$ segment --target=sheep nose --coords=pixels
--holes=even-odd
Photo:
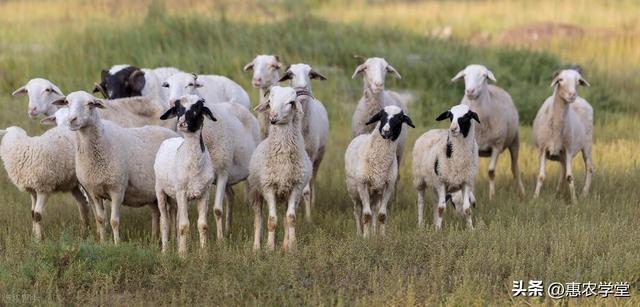
[[[375,86],[380,88],[384,86],[384,83],[381,81],[378,81],[374,82],[374,84]]]
[[[474,89],[466,89],[466,94],[469,95],[474,95],[475,91]]]
[[[29,114],[33,116],[36,115],[37,111],[37,107],[34,106],[34,107],[29,108]]]
[[[68,118],[68,122],[71,124],[75,123],[77,120],[77,116],[69,116]]]

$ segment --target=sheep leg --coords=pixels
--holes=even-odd
[[[488,168],[489,186],[489,200],[493,200],[495,197],[495,169],[496,167],[499,154],[499,150],[495,147],[493,147],[491,153],[490,161],[489,164]]]
[[[226,197],[226,201],[225,222],[224,230],[226,233],[226,237],[230,237],[231,233],[233,209],[235,202],[235,193],[232,187],[231,186],[227,186],[225,190]]]
[[[358,193],[363,206],[362,209],[363,237],[367,239],[370,235],[370,229],[372,221],[372,212],[370,204],[370,198],[368,188],[365,184],[358,184]]]
[[[377,211],[378,212],[377,217],[378,222],[379,220],[380,226],[380,234],[385,237],[386,231],[386,223],[388,215],[387,210],[387,205],[390,198],[393,192],[390,187],[390,185],[388,185],[383,193],[379,203],[379,207]]]
[[[177,240],[178,234],[178,221],[177,216],[178,212],[177,211],[178,209],[176,201],[172,199],[168,199],[168,204],[170,220],[170,225],[171,237],[175,240]]]
[[[159,237],[159,230],[160,216],[160,212],[157,203],[153,202],[155,203],[149,205],[150,208],[152,212],[152,223],[151,240],[153,241],[158,239]]]
[[[285,220],[285,226],[288,230],[285,240],[286,244],[285,249],[286,251],[293,250],[296,248],[296,234],[295,230],[296,222],[296,215],[295,210],[297,206],[297,202],[299,201],[299,190],[294,189],[289,196],[288,203]]]
[[[305,221],[311,224],[312,220],[311,213],[312,203],[311,205],[312,199],[312,181],[311,181],[304,187],[303,194],[303,200],[305,208]]]
[[[566,179],[569,186],[569,191],[571,195],[571,199],[573,204],[577,204],[577,200],[575,190],[575,179],[573,175],[572,169],[572,165],[571,161],[572,159],[569,150],[565,149],[565,153],[566,173]]]
[[[99,242],[104,243],[106,239],[106,231],[105,220],[106,216],[105,212],[104,201],[101,199],[94,197],[90,195],[94,206],[94,211],[96,223],[96,229],[98,233],[99,237]]]
[[[446,188],[444,184],[440,184],[437,188],[436,186],[436,191],[438,199],[436,206],[434,206],[434,219],[436,230],[440,230],[442,226],[442,223],[444,212],[446,208]]]
[[[252,205],[254,212],[254,243],[253,247],[254,251],[258,250],[260,249],[260,245],[262,233],[262,201],[260,200],[254,200]]]
[[[160,190],[156,190],[156,195],[158,203],[158,208],[160,215],[160,221],[161,243],[161,250],[163,254],[167,252],[168,247],[169,229],[169,225],[168,218],[169,220],[167,209],[167,201],[165,193]]]
[[[36,203],[32,217],[32,220],[34,224],[35,235],[36,241],[41,241],[43,238],[42,222],[42,218],[44,211],[44,207],[50,195],[47,193],[43,193],[37,192],[36,197]]]
[[[512,175],[518,186],[519,195],[521,199],[524,199],[525,194],[525,190],[519,169],[518,161],[519,155],[519,149],[520,145],[519,140],[519,135],[516,135],[516,138],[509,147],[509,151],[511,160],[511,167]]]
[[[208,208],[209,190],[207,189],[198,201],[198,226],[200,242],[201,252],[206,252],[207,240],[207,232],[208,228],[207,219]]]
[[[37,199],[37,195],[35,191],[29,191],[31,200],[31,207],[32,225],[32,232],[35,236],[36,228],[36,224],[34,219],[33,218],[34,216]]]
[[[462,189],[463,197],[463,204],[461,212],[462,212],[466,219],[467,224],[468,228],[472,230],[474,229],[472,221],[471,213],[470,190],[471,190],[469,185],[468,184],[464,184]]]
[[[566,163],[564,160],[564,158],[561,158],[559,162],[560,162],[561,166],[561,175],[558,179],[557,185],[556,188],[556,194],[560,194],[564,186],[566,175]]]
[[[537,182],[534,194],[534,199],[539,197],[543,182],[545,179],[545,165],[546,161],[545,152],[545,148],[541,148],[539,158],[540,162],[539,175],[538,174]]]
[[[184,257],[186,254],[188,249],[187,242],[189,230],[189,224],[190,226],[188,215],[188,203],[186,195],[184,191],[179,191],[176,196],[177,201],[178,215],[178,252],[181,257]]]
[[[424,187],[420,187],[419,189],[418,187],[418,225],[420,228],[424,226],[424,216],[425,196],[425,189]]]
[[[267,228],[268,230],[267,249],[272,252],[275,248],[275,231],[277,226],[276,203],[274,192],[270,191],[265,191],[264,195],[264,199],[266,200],[268,207],[269,212],[268,213],[269,215]]]
[[[593,173],[594,171],[592,158],[591,153],[591,147],[589,146],[582,149],[582,156],[584,161],[585,167],[585,181],[582,193],[582,197],[588,195],[591,186]]]
[[[90,206],[81,190],[78,185],[71,190],[71,194],[75,200],[79,211],[81,222],[81,235],[83,238],[86,236],[87,230],[89,226],[89,216]]]
[[[223,211],[223,200],[228,178],[228,174],[223,172],[218,174],[216,182],[216,190],[214,208],[214,213],[216,222],[217,234],[217,240],[220,241],[224,240],[223,231],[223,223],[222,219]]]
[[[119,227],[120,223],[120,208],[124,198],[124,192],[114,192],[110,194],[111,198],[111,217],[110,221],[113,234],[114,245],[118,245],[120,241]]]
[[[353,213],[355,221],[356,227],[356,232],[358,236],[362,236],[362,204],[353,198]]]
[[[287,218],[287,214],[286,211],[283,215],[283,222],[284,232],[282,249],[285,251],[289,250],[289,230]]]

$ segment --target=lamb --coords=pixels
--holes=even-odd
[[[391,66],[384,58],[374,57],[366,60],[356,68],[352,78],[355,78],[359,73],[364,73],[363,79],[364,83],[363,96],[359,101],[352,118],[352,135],[354,138],[362,134],[370,133],[375,128],[366,124],[370,118],[376,114],[383,108],[387,106],[394,105],[400,107],[404,114],[408,114],[407,108],[398,93],[392,91],[386,90],[384,86],[386,74],[390,73],[397,79],[402,78],[396,69]],[[396,151],[398,164],[400,164],[404,149],[407,137],[407,133],[404,129],[398,138],[398,148]]]
[[[152,101],[161,105],[163,101],[167,101],[168,97],[161,87],[163,81],[172,75],[181,72],[177,68],[169,67],[162,67],[154,69],[140,68],[126,64],[117,64],[108,69],[103,69],[101,73],[101,79],[100,83],[95,83],[93,93],[100,92],[105,98],[112,99],[139,96],[144,96],[152,98]]]
[[[362,134],[353,139],[347,148],[345,155],[345,170],[347,189],[354,204],[354,214],[357,233],[367,239],[370,235],[370,227],[373,219],[373,232],[376,233],[377,221],[380,222],[381,235],[385,235],[385,228],[387,217],[387,203],[394,189],[398,174],[398,167],[397,152],[401,135],[403,131],[401,124],[405,123],[410,127],[415,128],[411,120],[400,107],[394,105],[385,107],[367,121],[366,126],[375,123],[375,130],[368,134]]]
[[[28,95],[29,99],[28,108],[28,114],[32,119],[42,114],[49,116],[53,115],[58,108],[50,103],[63,96],[62,92],[52,81],[42,78],[35,78],[30,80],[23,86],[15,90],[12,94],[14,96],[19,96]]]
[[[477,113],[482,124],[477,125],[475,134],[479,149],[479,156],[484,157],[491,157],[488,168],[489,186],[489,199],[492,200],[495,196],[495,170],[500,153],[508,148],[511,159],[511,169],[512,175],[517,184],[519,194],[522,198],[525,193],[524,186],[522,182],[518,165],[519,148],[520,144],[519,137],[519,115],[510,95],[504,90],[496,86],[487,84],[489,80],[496,82],[494,74],[483,65],[472,64],[456,74],[450,81],[454,82],[464,78],[465,86],[465,94],[461,103],[469,106],[473,112]]]
[[[0,144],[0,154],[9,178],[19,190],[28,192],[31,197],[32,226],[34,235],[37,240],[43,240],[43,229],[42,220],[46,203],[51,195],[58,192],[68,192],[73,196],[79,211],[82,224],[81,232],[84,236],[89,220],[89,205],[81,192],[75,172],[74,150],[75,142],[73,134],[65,126],[59,126],[48,130],[40,136],[29,137],[22,128],[13,126],[0,131],[0,136],[2,140]],[[65,109],[61,109],[55,114],[43,121],[50,123],[56,121],[56,116],[62,117]]]
[[[563,178],[558,181],[557,192],[559,192],[566,180],[573,203],[577,203],[571,161],[581,150],[585,168],[585,182],[581,195],[586,196],[589,192],[594,170],[591,150],[593,143],[593,109],[587,101],[577,95],[577,85],[590,86],[578,71],[571,69],[566,69],[554,74],[551,86],[553,90],[553,95],[545,100],[538,112],[533,123],[533,132],[535,144],[539,151],[540,163],[539,174],[533,198],[538,198],[545,176],[545,163],[546,159],[560,162],[562,166]]]
[[[279,70],[282,66],[280,59],[277,55],[257,55],[252,61],[245,65],[243,69],[244,71],[253,70],[252,86],[259,89],[259,105],[263,105],[267,100],[267,93],[271,88],[272,86],[276,85],[280,79]],[[260,126],[260,131],[261,139],[267,138],[268,130],[270,126],[267,114],[262,113],[258,113],[258,119]]]
[[[418,192],[418,225],[423,226],[424,222],[423,215],[425,200],[425,191],[427,187],[433,187],[437,195],[438,201],[433,213],[435,226],[437,230],[441,229],[444,211],[446,207],[447,193],[462,191],[462,206],[455,206],[465,217],[469,228],[473,229],[471,213],[471,194],[478,166],[478,146],[475,140],[475,125],[472,120],[481,123],[478,114],[471,110],[468,105],[460,104],[441,114],[436,120],[440,121],[448,118],[452,121],[449,129],[431,129],[418,138],[413,149],[413,170],[414,184]]]
[[[209,103],[218,103],[223,102],[236,103],[241,105],[248,109],[250,108],[250,101],[247,92],[238,84],[226,77],[215,75],[198,75],[181,72],[173,75],[166,79],[162,84],[168,97],[168,105],[170,106],[184,95],[189,94],[193,94],[198,95],[203,98]]]
[[[111,200],[111,225],[115,244],[119,243],[120,206],[124,204],[132,207],[151,206],[153,215],[152,233],[155,238],[158,228],[159,211],[156,203],[155,182],[153,167],[156,152],[164,140],[178,136],[175,132],[165,128],[154,126],[147,126],[139,128],[123,128],[112,122],[100,119],[95,108],[104,108],[104,102],[83,91],[77,91],[53,103],[57,105],[68,105],[69,111],[67,120],[70,130],[76,133],[75,166],[77,178],[86,191],[94,206],[94,212],[100,241],[104,242],[106,236],[104,200]]]
[[[272,86],[266,104],[259,105],[259,111],[269,110],[269,120],[271,124],[268,137],[260,143],[251,157],[250,166],[250,174],[248,180],[251,200],[255,215],[254,224],[254,250],[260,249],[262,230],[262,204],[265,200],[269,209],[267,248],[273,251],[275,247],[275,230],[277,225],[276,202],[281,201],[287,201],[287,208],[284,220],[285,233],[282,247],[286,250],[294,249],[296,244],[295,226],[296,222],[296,215],[295,211],[303,189],[309,182],[312,174],[312,164],[305,150],[304,139],[302,133],[303,108],[294,88],[289,87]]]
[[[214,171],[208,149],[204,144],[202,129],[205,117],[209,117],[212,121],[216,121],[212,113],[204,104],[204,100],[194,94],[183,97],[160,118],[164,119],[178,117],[177,126],[183,137],[167,139],[161,145],[156,155],[154,166],[156,195],[160,212],[160,223],[162,247],[162,252],[166,253],[168,245],[169,228],[167,198],[171,198],[171,203],[177,202],[179,224],[178,237],[178,252],[183,255],[186,253],[189,224],[188,211],[188,201],[196,201],[198,205],[198,226],[200,237],[200,245],[203,250],[206,246],[207,238],[207,220],[209,189],[214,179]]]
[[[305,143],[305,149],[313,165],[313,172],[310,183],[303,191],[303,198],[305,205],[305,218],[309,223],[311,220],[311,209],[315,204],[315,180],[319,166],[323,158],[327,142],[329,130],[329,122],[327,112],[322,103],[314,97],[311,91],[311,79],[326,80],[326,77],[316,71],[309,65],[303,63],[291,65],[287,68],[284,75],[279,82],[290,80],[290,85],[296,90],[302,104],[304,113],[304,117],[302,121],[302,130]]]

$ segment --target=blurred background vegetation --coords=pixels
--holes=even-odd
[[[248,90],[255,106],[258,97],[242,67],[257,54],[278,54],[286,64],[308,62],[330,79],[314,84],[314,93],[327,107],[331,121],[330,145],[319,175],[320,198],[313,225],[301,223],[299,250],[293,254],[253,254],[250,249],[251,213],[243,204],[238,204],[232,239],[223,244],[212,244],[208,254],[184,261],[159,255],[157,245],[149,240],[149,217],[144,210],[123,210],[124,245],[97,245],[93,239],[79,240],[76,212],[67,195],[53,198],[45,216],[47,241],[41,244],[30,242],[28,196],[16,190],[2,171],[0,189],[0,295],[30,294],[43,303],[201,304],[330,305],[406,305],[421,304],[484,305],[512,303],[544,304],[544,300],[511,301],[511,281],[527,278],[561,282],[599,280],[638,282],[640,278],[638,244],[640,143],[638,117],[640,113],[640,6],[637,1],[384,1],[295,0],[124,1],[51,0],[47,1],[1,1],[0,11],[0,128],[18,124],[34,136],[47,128],[27,118],[25,98],[11,98],[10,93],[33,77],[46,77],[68,92],[91,89],[103,68],[124,62],[142,67],[174,66],[189,72],[227,75]],[[436,124],[433,117],[460,100],[464,84],[452,84],[449,79],[470,62],[485,64],[496,74],[498,85],[510,92],[520,112],[522,141],[521,167],[530,196],[539,163],[531,141],[530,125],[542,101],[551,94],[550,79],[552,72],[570,63],[580,64],[592,87],[578,90],[596,109],[595,156],[596,171],[593,194],[574,207],[551,194],[556,180],[547,180],[544,198],[518,201],[507,170],[508,157],[502,157],[498,166],[498,200],[491,203],[486,199],[486,161],[482,161],[477,185],[479,204],[474,213],[478,230],[470,233],[453,213],[448,212],[443,233],[416,229],[415,192],[412,186],[409,154],[401,167],[402,178],[398,199],[391,205],[389,237],[366,242],[356,238],[342,171],[343,153],[350,140],[350,117],[362,92],[362,79],[350,77],[358,62],[351,55],[384,56],[404,77],[400,80],[388,80],[387,87],[411,95],[410,114],[418,128],[410,130],[410,142]],[[594,304],[639,302],[635,300],[579,301]],[[582,163],[574,163],[579,188],[582,183]],[[557,177],[557,166],[551,164],[548,178]],[[0,296],[0,305],[9,303]]]

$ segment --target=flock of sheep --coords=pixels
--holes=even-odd
[[[36,238],[42,239],[42,217],[47,199],[54,192],[70,192],[76,201],[85,234],[89,221],[89,211],[93,212],[101,243],[107,238],[105,200],[111,204],[110,223],[115,244],[119,242],[120,206],[150,207],[152,214],[152,236],[161,238],[163,253],[168,250],[170,236],[177,238],[178,253],[186,254],[189,225],[188,202],[197,202],[200,246],[206,247],[209,191],[212,184],[216,186],[213,206],[217,240],[223,240],[231,228],[235,185],[246,180],[247,195],[254,211],[254,249],[261,249],[263,202],[268,206],[267,249],[275,249],[275,232],[278,222],[276,202],[285,202],[283,250],[296,248],[296,209],[301,200],[304,204],[306,220],[310,220],[316,197],[315,180],[328,140],[329,122],[325,106],[312,94],[311,79],[327,79],[308,64],[289,65],[281,77],[282,63],[276,55],[259,55],[243,69],[253,71],[252,85],[260,91],[260,101],[252,114],[248,94],[237,83],[223,76],[189,74],[174,68],[141,69],[130,65],[116,65],[102,71],[101,82],[95,84],[94,93],[100,92],[106,99],[100,99],[82,90],[65,95],[50,80],[35,78],[13,92],[14,96],[29,95],[28,113],[31,119],[43,114],[42,123],[56,125],[39,136],[29,137],[23,129],[14,126],[0,131],[0,154],[9,177],[18,188],[31,194],[33,231]],[[451,80],[465,80],[465,92],[461,102],[440,114],[435,120],[450,120],[450,128],[428,130],[413,145],[413,181],[418,193],[418,225],[424,225],[425,190],[430,186],[438,197],[433,211],[435,228],[441,228],[446,202],[450,199],[472,229],[471,206],[476,204],[473,192],[479,157],[489,157],[489,199],[495,198],[495,168],[499,154],[508,148],[511,158],[511,169],[521,197],[525,193],[518,168],[519,136],[518,113],[508,92],[487,83],[497,80],[492,72],[482,65],[469,65]],[[387,204],[398,182],[398,167],[403,155],[407,138],[405,125],[415,128],[400,94],[385,89],[386,74],[402,77],[384,58],[363,59],[352,76],[363,75],[363,94],[353,115],[352,126],[353,139],[344,153],[347,190],[354,204],[354,215],[357,233],[367,238],[376,232],[384,235],[387,218]],[[544,179],[546,159],[558,161],[563,165],[563,179],[559,180],[558,191],[566,184],[575,203],[576,197],[571,160],[580,150],[585,161],[586,177],[583,194],[589,192],[593,170],[591,155],[593,112],[588,102],[577,96],[577,85],[589,85],[576,69],[564,69],[555,74],[552,81],[553,95],[544,102],[534,121],[534,139],[540,155],[540,170],[534,196],[538,197]],[[276,84],[287,80],[291,86],[281,87]]]

